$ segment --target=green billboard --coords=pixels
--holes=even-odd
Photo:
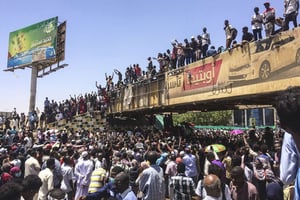
[[[8,68],[31,65],[34,62],[38,62],[43,60],[47,60],[56,57],[57,28],[58,17],[55,17],[32,25],[18,30],[10,33],[9,38],[8,59],[7,66]]]

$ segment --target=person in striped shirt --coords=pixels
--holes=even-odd
[[[107,179],[107,171],[103,168],[100,167],[100,168],[95,169],[92,173],[91,177],[91,181],[89,185],[88,193],[93,193],[95,192],[100,188],[104,186]]]
[[[185,174],[185,164],[183,163],[178,163],[177,166],[177,175],[172,177],[171,176],[170,187],[170,199],[173,200],[191,200],[195,192],[195,185],[193,180],[191,177],[187,177]]]

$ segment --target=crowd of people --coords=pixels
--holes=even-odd
[[[6,116],[0,114],[0,127],[3,127],[4,132],[9,129],[16,129],[14,130],[23,129],[28,125],[31,130],[39,128],[45,129],[47,126],[47,124],[54,123],[64,119],[68,121],[72,120],[74,116],[89,113],[92,117],[95,111],[100,112],[103,116],[108,105],[108,101],[105,95],[100,95],[96,92],[85,93],[87,94],[72,97],[72,96],[64,100],[58,102],[52,99],[51,101],[46,97],[44,101],[44,110],[41,112],[38,108],[31,111],[27,116],[23,113],[17,113],[16,108],[10,113],[6,113]]]
[[[92,199],[158,199],[234,199],[293,199],[299,188],[296,176],[299,163],[299,153],[296,145],[299,145],[298,134],[299,126],[294,119],[299,117],[299,88],[292,88],[278,97],[276,106],[282,127],[275,129],[267,128],[259,130],[254,127],[244,131],[235,131],[223,129],[196,129],[188,133],[183,132],[159,131],[152,129],[145,130],[139,127],[132,130],[106,130],[88,131],[84,129],[76,131],[70,129],[56,130],[30,129],[30,125],[26,129],[12,130],[7,130],[1,141],[0,158],[1,173],[0,180],[0,199],[60,199],[88,200]]]
[[[0,156],[1,174],[0,199],[17,199],[22,195],[24,199],[34,199],[33,194],[39,197],[36,199],[107,199],[111,198],[118,199],[190,199],[194,198],[207,199],[210,195],[214,199],[283,199],[283,183],[280,179],[281,150],[283,135],[282,129],[274,130],[267,128],[263,130],[250,129],[241,134],[235,135],[229,130],[200,129],[187,136],[182,133],[175,134],[137,128],[130,131],[118,131],[108,130],[91,132],[85,130],[75,131],[66,129],[57,131],[40,129],[31,131],[27,129],[15,132],[7,131],[1,142]],[[31,198],[26,196],[31,192]],[[60,195],[60,198],[56,197],[56,193]]]
[[[133,197],[131,199],[139,198],[150,199],[164,199],[168,197],[172,199],[190,199],[194,196],[205,199],[207,195],[220,198],[223,194],[225,199],[267,199],[283,199],[283,183],[280,179],[280,169],[281,159],[287,160],[281,156],[281,151],[283,132],[280,128],[276,131],[271,129],[259,130],[251,129],[240,135],[234,135],[228,130],[196,130],[193,134],[188,136],[164,134],[156,132],[138,129],[128,132],[111,132],[107,131],[93,132],[82,131],[73,133],[70,129],[56,132],[50,130],[43,132],[39,129],[34,135],[28,130],[20,131],[16,134],[11,134],[2,141],[1,158],[2,162],[1,189],[7,184],[11,187],[12,182],[25,181],[29,174],[33,173],[36,177],[28,176],[38,181],[39,176],[43,182],[49,183],[49,179],[43,180],[44,176],[53,178],[50,187],[44,185],[41,190],[41,184],[37,184],[39,189],[38,195],[44,195],[51,191],[60,188],[69,199],[95,199],[106,198],[110,195],[117,195],[118,189],[117,180],[121,179],[118,187],[124,187],[119,193],[128,190]],[[254,195],[250,198],[240,197],[240,190],[247,190],[245,184],[249,186],[249,191],[241,194]],[[227,149],[218,149],[213,144],[223,144]],[[0,200],[2,195],[9,195],[0,191]],[[238,184],[242,184],[243,188],[237,188]],[[292,174],[285,174],[289,179]],[[47,169],[43,174],[41,169]],[[286,132],[285,137],[290,136]]]
[[[83,95],[75,96],[74,94],[74,97],[70,96],[70,98],[58,103],[56,101],[52,100],[51,99],[51,103],[47,96],[44,102],[44,112],[40,115],[39,119],[36,119],[37,123],[43,124],[47,123],[46,124],[61,120],[63,119],[70,120],[76,115],[80,114],[89,113],[92,115],[94,111],[97,111],[104,112],[105,110],[104,106],[106,105],[105,99],[102,98],[102,96],[98,96],[97,92],[91,92]]]

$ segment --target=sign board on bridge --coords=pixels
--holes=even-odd
[[[290,86],[300,86],[300,28],[296,28],[264,39],[259,41],[244,44],[211,57],[206,58],[186,66],[181,74],[172,75],[166,76],[166,84],[168,88],[169,105],[173,105],[194,102],[203,102],[212,100],[233,99],[255,95],[259,96],[265,94],[284,90]]]

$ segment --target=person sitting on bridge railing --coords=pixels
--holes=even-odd
[[[248,31],[248,27],[246,26],[245,25],[242,29],[242,34],[243,32],[242,39],[242,44],[253,41],[254,39],[254,38],[253,34]]]
[[[215,50],[215,46],[211,46],[209,50],[207,50],[206,55],[207,57],[216,55],[217,53],[216,48]]]

